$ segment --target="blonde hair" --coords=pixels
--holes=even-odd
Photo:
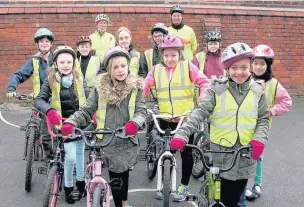
[[[122,56],[118,56],[111,58],[108,63],[107,68],[106,67],[108,74],[111,76],[109,77],[113,77],[112,73],[113,67],[112,67],[118,60],[118,58],[123,57],[127,60],[128,71],[129,69],[129,62],[126,57]]]
[[[120,27],[116,32],[116,40],[118,45],[119,34],[123,31],[127,32],[127,34],[128,32],[131,38],[132,36],[131,32],[128,28],[124,27]]]

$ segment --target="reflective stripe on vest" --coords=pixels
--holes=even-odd
[[[211,135],[211,141],[221,146],[230,147],[234,146],[239,138],[242,145],[247,145],[253,137],[255,130],[257,122],[258,114],[258,105],[260,98],[254,91],[250,90],[239,107],[237,103],[232,95],[228,89],[220,95],[216,95],[216,105],[212,114],[211,129],[210,127]]]
[[[195,55],[198,61],[199,65],[199,70],[203,72],[204,72],[204,68],[206,59],[206,55],[205,52],[201,51],[203,52],[200,52]]]
[[[98,129],[103,129],[105,126],[106,113],[107,103],[106,101],[102,100],[102,98],[103,97],[99,96],[98,105],[98,109],[96,114],[97,128]],[[137,89],[133,90],[132,91],[131,96],[129,102],[128,108],[129,112],[129,119],[133,118],[135,111],[135,105],[137,93]],[[103,138],[103,135],[97,135],[98,138],[101,139]]]
[[[190,78],[189,69],[189,61],[181,61],[176,67],[174,73],[169,81],[166,73],[165,68],[162,64],[156,65],[154,73],[156,94],[160,111],[160,113],[167,113],[175,115],[179,115],[183,114],[186,110],[192,110],[194,107],[194,86]]]
[[[153,48],[152,48],[150,49],[149,49],[144,52],[147,63],[148,69],[148,71],[150,71],[153,65]]]
[[[104,52],[108,50],[115,46],[115,37],[111,34],[107,32],[104,32],[101,36],[96,30],[94,33],[90,35],[90,36],[92,43],[92,49],[95,50],[95,56],[96,56],[100,57],[100,60],[103,61],[104,57]]]
[[[40,82],[39,69],[40,61],[38,59],[34,58],[32,59],[33,67],[33,78],[32,76],[33,86],[34,97],[35,99],[38,95],[40,91]]]
[[[129,68],[130,72],[136,75],[138,75],[139,66],[140,58],[140,53],[138,52],[136,52],[136,56],[131,58],[130,64]]]
[[[60,93],[61,85],[57,80],[51,88],[52,92],[51,99],[51,107],[55,109],[59,116],[60,115],[62,118],[61,102],[60,97]],[[79,101],[79,106],[83,105],[86,101],[86,99],[83,84],[83,80],[81,76],[80,79],[75,81],[77,93]],[[59,129],[61,128],[62,124],[55,126]]]
[[[100,67],[100,61],[99,57],[93,56],[92,55],[90,59],[86,70],[85,79],[87,82],[87,86],[91,88],[93,85],[93,83],[92,82],[96,75]],[[81,65],[81,56],[79,61],[80,63]]]
[[[270,110],[274,105],[275,103],[275,99],[277,87],[278,82],[277,79],[273,78],[267,82],[266,85],[265,93],[267,101],[267,103]],[[270,126],[272,123],[272,117],[270,117],[269,122],[270,120]]]

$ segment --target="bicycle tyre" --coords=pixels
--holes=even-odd
[[[201,160],[197,155],[194,155],[194,162],[192,170],[192,176],[196,179],[200,178],[201,177],[206,174],[206,169],[205,169]],[[200,144],[198,143],[202,143],[205,138],[206,137],[203,137],[203,132],[202,135],[198,134],[193,144],[197,146]],[[195,153],[194,149],[193,151],[193,155]]]
[[[102,188],[98,186],[97,186],[94,191],[93,193],[92,206],[93,207],[103,207],[104,205],[103,206],[103,201]]]
[[[163,207],[169,207],[170,199],[171,179],[171,172],[170,174],[171,168],[171,164],[170,160],[164,160],[163,169],[163,192],[164,196],[163,203]]]
[[[34,127],[30,127],[29,129],[29,133],[28,144],[26,161],[25,174],[25,190],[28,192],[30,192],[32,187],[32,182],[33,168],[32,164],[33,165],[35,149],[35,129]]]
[[[156,174],[157,168],[156,157],[155,148],[153,153],[151,150],[150,150],[148,154],[147,153],[146,157],[147,155],[146,160],[148,175],[148,178],[151,180],[153,180]],[[153,155],[149,155],[150,152]]]
[[[50,170],[48,174],[48,176],[45,188],[43,195],[43,207],[55,207],[56,205],[59,192],[60,181],[60,177],[58,167],[58,165],[53,165]]]

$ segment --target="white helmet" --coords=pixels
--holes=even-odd
[[[264,45],[263,44],[256,46],[254,49],[254,54],[255,58],[259,58],[274,59],[274,52],[271,47],[267,46],[269,45]]]
[[[98,14],[95,19],[95,21],[96,23],[100,21],[106,21],[109,25],[110,21],[110,18],[105,14]]]
[[[245,43],[238,43],[240,42],[229,45],[225,50],[224,50],[221,57],[221,61],[225,68],[228,69],[233,63],[242,59],[248,58],[252,58],[254,57],[252,48],[251,48]]]

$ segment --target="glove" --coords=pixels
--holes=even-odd
[[[51,125],[60,125],[61,123],[61,118],[57,113],[55,109],[52,109],[47,112],[47,117]]]
[[[63,134],[67,135],[72,134],[73,130],[74,127],[76,127],[72,124],[70,123],[67,123],[63,124],[63,125],[61,129],[62,134]]]
[[[136,135],[138,133],[138,129],[137,125],[133,122],[130,121],[124,126],[126,135]]]
[[[251,156],[253,160],[258,160],[262,154],[264,150],[264,144],[256,140],[251,140],[250,143],[252,147],[252,149]]]
[[[16,97],[16,92],[14,91],[7,91],[6,97],[7,96],[8,98],[12,98]]]
[[[97,122],[96,111],[92,117],[93,123],[96,124],[97,124]]]
[[[180,138],[178,138],[174,137],[170,142],[170,146],[171,150],[178,150],[182,151],[184,149],[186,142],[184,139]]]

